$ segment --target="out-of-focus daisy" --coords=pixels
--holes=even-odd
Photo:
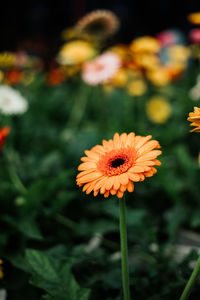
[[[190,91],[189,90],[189,95],[192,100],[195,101],[199,100],[200,98],[200,75],[198,75],[196,81],[196,85],[192,87]]]
[[[186,119],[190,122],[193,122],[189,125],[191,126],[193,126],[197,127],[193,129],[189,132],[200,132],[200,108],[196,107],[194,107],[194,112],[190,112],[189,115],[190,116]]]
[[[189,97],[194,101],[198,101],[200,98],[200,84],[195,85],[192,89],[190,89],[189,93]]]
[[[1,280],[4,276],[2,265],[3,263],[2,259],[0,259],[0,278]]]
[[[194,43],[200,43],[200,28],[195,28],[191,30],[189,34],[189,36],[190,40]]]
[[[115,86],[118,87],[123,87],[126,83],[128,79],[128,77],[127,70],[124,68],[120,68],[112,78],[110,81],[110,84]]]
[[[157,53],[159,52],[161,47],[160,42],[156,39],[150,36],[143,36],[145,37],[140,37],[135,39],[130,45],[130,49],[135,53]]]
[[[94,57],[96,54],[97,53],[92,44],[88,43],[89,42],[79,40],[75,40],[77,41],[74,41],[64,44],[61,49],[58,56],[58,62],[63,65],[67,65],[80,64]]]
[[[154,123],[162,124],[166,122],[169,118],[171,114],[171,106],[169,102],[165,98],[156,96],[158,97],[154,97],[149,100],[146,105],[146,109],[147,115],[150,121],[151,121]]]
[[[195,25],[200,25],[200,12],[194,12],[196,13],[192,13],[188,15],[188,19],[190,22],[191,23]]]
[[[20,92],[8,86],[4,85],[0,85],[0,113],[4,114],[5,115],[22,114],[26,112],[28,108],[28,104],[26,99],[22,96]]]
[[[5,68],[11,67],[14,66],[14,65],[16,61],[16,57],[14,53],[10,52],[3,52],[1,53],[0,54],[0,67]]]
[[[166,30],[161,32],[157,34],[156,38],[158,39],[162,46],[162,47],[166,47],[177,44],[183,43],[184,39],[183,35],[180,31],[173,29],[169,30]]]
[[[159,57],[156,55],[152,53],[138,53],[133,56],[135,63],[140,67],[148,70],[155,69],[155,68],[159,67],[160,63]]]
[[[5,73],[5,82],[8,84],[16,84],[20,82],[21,82],[21,81],[23,77],[23,72],[21,70],[14,68],[9,70]]]
[[[157,171],[154,166],[162,165],[157,159],[157,156],[161,154],[159,141],[151,140],[152,136],[150,135],[144,137],[140,136],[135,136],[135,133],[132,132],[129,134],[124,133],[120,135],[115,133],[114,138],[107,141],[103,139],[103,145],[96,145],[90,150],[85,152],[86,156],[80,159],[84,162],[79,165],[78,169],[80,172],[77,176],[77,182],[78,186],[82,186],[87,195],[93,191],[95,197],[99,193],[104,195],[104,197],[108,197],[110,195],[117,195],[118,198],[122,198],[126,190],[133,193],[134,187],[134,182],[143,181],[147,177],[153,176]]]
[[[119,56],[118,55],[111,52],[107,52],[93,60],[88,62],[84,63],[83,68],[82,77],[85,82],[91,85],[96,85],[100,83],[104,83],[106,82],[114,76],[119,69],[121,64],[121,60]]]
[[[168,48],[168,51],[169,57],[173,62],[181,64],[185,64],[189,58],[191,54],[189,49],[186,47],[182,45],[176,45]]]
[[[57,69],[50,70],[47,74],[47,82],[48,84],[53,86],[57,85],[61,83],[65,80],[65,76],[61,68],[55,68]]]
[[[88,38],[101,39],[112,35],[118,30],[120,22],[119,21],[118,17],[112,12],[108,10],[97,10],[90,13],[89,13],[79,20],[77,24],[75,25],[75,29],[79,34],[80,36]]]
[[[137,80],[132,81],[127,84],[127,91],[129,95],[134,96],[140,96],[144,94],[146,92],[147,88],[146,83],[145,84],[144,80],[140,79],[135,79]]]
[[[3,147],[5,142],[5,140],[8,135],[10,131],[11,130],[7,127],[2,127],[4,128],[0,128],[0,151]]]
[[[150,70],[147,72],[147,76],[148,78],[154,85],[159,86],[163,86],[167,85],[170,81],[170,75],[168,71],[165,67],[161,66],[160,67]]]

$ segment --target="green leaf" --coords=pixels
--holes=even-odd
[[[31,281],[32,284],[44,290],[48,293],[48,297],[45,299],[70,300],[89,300],[90,289],[80,288],[73,275],[71,271],[72,266],[74,261],[72,259],[66,260],[55,258],[49,255],[48,253],[30,249],[26,251],[26,259],[31,269],[32,278]]]

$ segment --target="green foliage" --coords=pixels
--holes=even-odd
[[[85,195],[76,185],[77,167],[84,150],[101,143],[102,139],[112,138],[113,134],[133,131],[139,135],[151,135],[161,143],[163,153],[161,157],[162,165],[155,176],[135,185],[135,192],[126,196],[128,237],[130,265],[131,293],[135,299],[160,300],[178,298],[192,270],[191,266],[197,258],[197,252],[192,251],[194,246],[199,247],[200,243],[198,239],[189,243],[186,239],[180,241],[180,231],[187,230],[198,234],[200,227],[200,193],[198,160],[199,144],[199,135],[189,133],[189,124],[186,120],[189,113],[197,103],[192,102],[188,95],[189,90],[194,84],[196,71],[192,65],[187,75],[166,88],[149,87],[148,93],[141,97],[131,97],[121,90],[105,93],[101,87],[89,87],[78,80],[74,82],[70,80],[58,86],[52,87],[46,85],[41,74],[30,86],[17,86],[28,100],[30,109],[22,116],[2,118],[1,126],[11,126],[11,132],[0,155],[0,257],[3,261],[4,278],[0,282],[0,288],[6,288],[9,300],[36,300],[40,299],[55,300],[122,300],[121,283],[119,228],[119,213],[118,202],[116,198],[105,199],[101,196]],[[158,94],[167,98],[172,107],[172,115],[165,124],[154,124],[149,121],[146,114],[146,105],[150,97]],[[189,254],[183,256],[175,249],[181,245],[188,248]],[[197,299],[200,289],[197,283],[192,292],[191,299]]]
[[[36,286],[43,289],[48,293],[49,299],[68,300],[85,300],[89,299],[90,290],[86,289],[81,289],[78,285],[73,276],[71,272],[71,268],[73,263],[72,261],[60,261],[56,258],[50,256],[41,252],[34,250],[26,250],[26,259],[28,264],[30,268],[30,271],[32,275],[31,283]]]

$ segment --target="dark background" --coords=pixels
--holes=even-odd
[[[151,1],[137,0],[133,1],[129,0],[87,0],[68,0],[62,1],[34,0],[25,3],[18,1],[5,1],[1,3],[1,9],[0,28],[1,36],[0,51],[8,50],[12,51],[25,48],[30,52],[41,55],[52,55],[56,53],[62,42],[60,38],[60,32],[65,28],[71,26],[82,16],[88,12],[97,9],[107,9],[111,10],[117,14],[121,21],[121,29],[115,38],[115,42],[130,42],[136,36],[149,34],[153,35],[167,28],[177,28],[187,33],[191,27],[186,18],[189,13],[200,10],[200,0],[183,0],[177,1],[167,0],[169,1],[155,0]]]

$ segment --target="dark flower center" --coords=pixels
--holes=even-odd
[[[124,164],[125,160],[120,158],[117,159],[114,160],[114,162],[113,160],[111,164],[113,168],[116,168]]]

